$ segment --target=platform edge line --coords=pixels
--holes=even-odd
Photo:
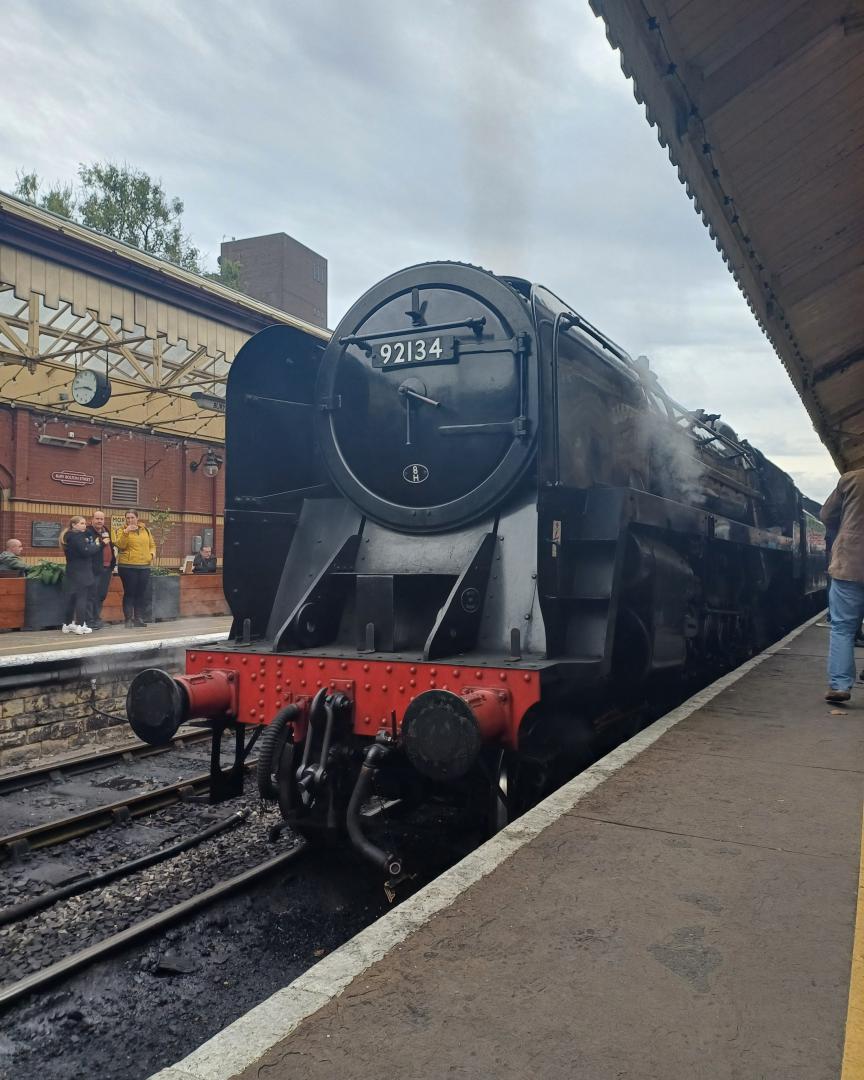
[[[186,1057],[152,1075],[148,1080],[231,1080],[291,1034],[307,1019],[427,922],[574,807],[590,792],[657,742],[666,733],[788,645],[825,615],[823,610],[751,659],[724,675],[571,780],[392,911],[388,913],[211,1038]]]
[[[855,925],[853,935],[850,981],[844,1037],[844,1048],[840,1080],[859,1080],[864,1074],[864,819],[862,819],[859,878],[857,892]]]
[[[76,660],[101,657],[107,655],[161,650],[166,648],[175,647],[181,648],[225,641],[229,636],[229,632],[223,631],[210,634],[191,635],[175,638],[140,639],[136,641],[99,645],[95,644],[87,647],[64,649],[28,654],[9,654],[0,656],[0,670],[20,666],[34,666],[65,660]]]

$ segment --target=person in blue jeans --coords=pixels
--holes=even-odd
[[[828,529],[836,530],[828,571],[830,576],[829,605],[831,628],[828,661],[829,688],[825,695],[826,702],[837,703],[849,701],[856,678],[855,655],[855,641],[864,613],[864,468],[844,474],[822,508],[819,516]]]

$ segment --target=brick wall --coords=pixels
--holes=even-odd
[[[0,768],[34,761],[39,758],[65,754],[85,746],[134,740],[134,735],[125,719],[125,697],[135,671],[121,667],[117,670],[85,675],[75,674],[65,681],[20,689],[0,689]],[[172,673],[181,670],[185,662],[181,650],[160,657],[159,666]]]
[[[99,508],[110,514],[122,514],[129,506],[111,500],[111,477],[131,477],[139,482],[138,509],[146,521],[148,511],[158,506],[175,511],[176,521],[163,549],[164,561],[174,563],[192,550],[192,538],[207,527],[215,528],[217,555],[222,556],[221,518],[224,506],[224,468],[211,480],[199,469],[193,473],[188,465],[199,460],[206,449],[212,448],[224,458],[224,448],[208,444],[95,424],[64,420],[23,409],[0,408],[0,487],[3,493],[0,508],[0,547],[12,536],[22,540],[29,558],[60,558],[61,549],[31,547],[32,521],[57,521],[66,525],[71,514],[88,514]],[[88,441],[81,449],[39,444],[39,435],[71,437]],[[80,486],[64,483],[56,474],[75,473],[93,480]]]
[[[261,236],[222,242],[221,257],[239,264],[242,287],[247,294],[320,327],[327,327],[327,260],[283,232]]]

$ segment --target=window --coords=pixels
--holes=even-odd
[[[313,263],[312,274],[314,281],[323,283],[325,279],[325,275],[324,264],[320,263]]]
[[[111,504],[120,504],[131,507],[136,506],[139,500],[139,480],[135,478],[118,476],[111,476],[110,500]]]

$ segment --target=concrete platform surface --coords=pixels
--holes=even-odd
[[[677,1080],[834,1080],[864,1076],[862,1041],[864,978],[849,992],[858,893],[864,763],[864,687],[849,708],[831,708],[822,701],[828,630],[810,625],[710,688],[583,774],[452,870],[177,1065],[158,1074],[162,1080],[266,1080],[397,1077],[401,1080]]]
[[[0,668],[20,665],[28,660],[39,661],[70,659],[86,655],[92,651],[109,651],[126,652],[140,648],[154,649],[163,644],[174,646],[192,645],[200,642],[226,639],[231,625],[230,616],[201,616],[150,624],[142,628],[127,628],[122,625],[108,625],[87,635],[64,634],[59,630],[31,631],[18,631],[0,635]]]

